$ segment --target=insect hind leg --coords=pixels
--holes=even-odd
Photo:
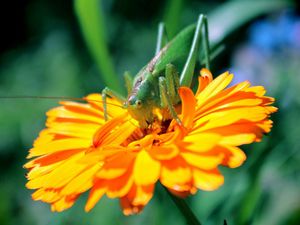
[[[157,55],[162,48],[165,42],[166,44],[168,41],[167,32],[166,34],[165,24],[162,22],[160,22],[158,26],[158,31],[156,47],[155,55]]]
[[[198,53],[199,53],[199,43],[201,42],[201,38],[203,33],[202,30],[204,25],[205,40],[204,38],[203,45],[204,43],[205,61],[206,67],[209,67],[209,52],[208,35],[208,31],[207,18],[205,15],[201,14],[199,16],[194,35],[190,51],[186,61],[184,67],[180,76],[180,85],[183,86],[190,87],[191,85],[193,76]]]

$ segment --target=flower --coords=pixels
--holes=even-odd
[[[233,76],[227,72],[222,74],[213,80],[210,72],[202,68],[196,95],[188,87],[180,87],[179,94],[182,102],[179,117],[183,123],[180,127],[175,120],[164,121],[162,116],[157,116],[157,120],[146,129],[139,128],[138,123],[130,115],[115,99],[108,99],[108,122],[104,120],[101,98],[99,94],[88,95],[86,104],[66,101],[62,102],[60,106],[49,111],[46,126],[34,143],[33,147],[30,151],[28,158],[34,158],[24,166],[29,170],[27,188],[36,190],[32,196],[34,200],[39,200],[51,204],[52,211],[61,211],[71,207],[79,196],[84,192],[90,190],[85,210],[90,211],[103,195],[113,198],[119,198],[124,214],[128,215],[140,212],[153,196],[155,184],[159,182],[175,195],[182,197],[195,193],[199,189],[209,191],[215,190],[223,184],[224,178],[218,169],[219,165],[235,168],[241,165],[246,158],[245,154],[238,146],[260,141],[264,132],[269,133],[272,125],[269,115],[277,110],[272,104],[275,99],[264,96],[266,90],[261,86],[251,87],[248,80],[228,88]]]

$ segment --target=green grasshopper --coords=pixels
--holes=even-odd
[[[205,66],[209,69],[209,57],[208,26],[206,16],[201,14],[198,19],[197,23],[189,26],[182,31],[172,40],[162,48],[164,38],[166,35],[162,22],[159,27],[156,49],[156,53],[153,59],[145,66],[141,69],[132,81],[129,75],[125,73],[125,79],[128,91],[128,97],[126,99],[108,88],[106,88],[102,91],[102,95],[104,107],[104,116],[107,121],[107,109],[106,100],[107,96],[114,97],[123,103],[124,107],[127,108],[132,117],[138,121],[141,128],[146,128],[154,122],[155,118],[154,109],[158,108],[164,110],[168,110],[170,117],[176,120],[179,125],[183,125],[182,124],[174,107],[180,103],[178,92],[178,87],[183,86],[190,87],[192,82],[200,44],[202,35],[204,35],[203,43],[205,55]],[[180,76],[178,71],[181,71]]]

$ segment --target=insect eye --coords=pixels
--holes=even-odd
[[[140,100],[136,100],[136,102],[135,102],[137,107],[139,107],[139,109],[142,105],[142,101]]]

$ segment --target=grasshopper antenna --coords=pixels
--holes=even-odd
[[[55,99],[60,100],[70,100],[75,101],[88,102],[86,101],[92,102],[103,103],[103,101],[102,100],[98,100],[88,99],[84,97],[83,98],[71,97],[53,96],[0,96],[0,100],[3,99],[29,99],[27,100],[34,99],[47,99],[51,100]],[[106,102],[107,105],[115,106],[123,109],[126,108],[120,105]],[[129,121],[131,124],[137,128],[140,128],[136,124],[131,121]],[[132,120],[131,118],[130,120]]]
[[[0,96],[0,99],[29,99],[27,100],[34,99],[47,99],[51,100],[55,99],[60,100],[70,100],[75,101],[88,102],[86,101],[102,103],[104,102],[102,100],[98,100],[88,99],[84,97],[82,98],[71,97],[55,96]],[[106,104],[122,108],[124,108],[123,106],[116,104],[110,103],[106,103]]]

